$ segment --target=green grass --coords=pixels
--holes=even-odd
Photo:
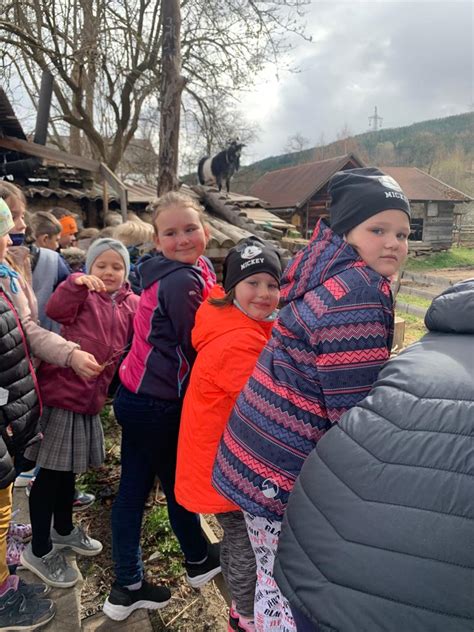
[[[405,332],[404,345],[405,347],[415,342],[421,338],[427,331],[424,325],[423,319],[415,316],[411,314],[403,313],[398,312],[397,315],[405,321]]]
[[[431,305],[431,299],[421,297],[414,295],[409,294],[405,294],[401,292],[399,292],[396,297],[399,302],[407,303],[416,306],[427,308]]]
[[[411,271],[423,271],[436,270],[450,268],[474,267],[474,248],[454,247],[447,251],[421,257],[408,257],[405,268]]]
[[[160,560],[166,567],[166,573],[169,578],[178,577],[183,573],[182,558],[181,550],[178,542],[172,531],[169,521],[166,507],[158,505],[153,507],[145,516],[143,527],[144,544],[148,551],[154,549],[160,553]]]

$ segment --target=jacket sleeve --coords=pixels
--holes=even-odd
[[[317,371],[329,421],[335,424],[345,411],[354,406],[367,395],[378,376],[380,370],[390,356],[391,329],[393,321],[393,312],[390,299],[382,295],[380,291],[372,287],[354,289],[336,302],[318,319],[316,328],[311,337],[311,345],[316,351],[315,359]]]
[[[46,313],[49,318],[64,325],[69,325],[74,323],[88,295],[89,289],[83,285],[76,285],[74,281],[83,274],[79,273],[74,273],[58,286],[51,296],[46,305]]]
[[[72,352],[80,346],[76,343],[67,341],[60,336],[41,327],[32,317],[28,302],[22,289],[20,288],[18,293],[9,295],[20,318],[34,356],[39,359],[54,365],[65,367],[70,365],[70,357]]]
[[[185,357],[192,364],[196,356],[191,339],[191,333],[194,326],[196,312],[203,299],[202,291],[202,286],[195,274],[185,269],[181,269],[176,274],[170,275],[163,280],[160,290],[159,300],[171,322],[177,340]]]

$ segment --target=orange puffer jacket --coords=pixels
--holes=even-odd
[[[193,367],[188,388],[184,399],[179,438],[175,490],[177,501],[188,510],[198,513],[221,513],[240,509],[218,493],[211,485],[211,474],[219,442],[236,399],[251,374],[260,353],[270,336],[273,323],[252,320],[234,306],[216,307],[205,301],[198,309],[192,336],[193,345],[197,352],[197,358]],[[214,297],[224,297],[223,288],[216,286],[210,294]]]

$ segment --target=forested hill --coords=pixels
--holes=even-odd
[[[454,159],[460,163],[461,171],[469,169],[474,158],[474,113],[466,113],[460,115],[420,122],[409,126],[380,130],[376,132],[368,132],[336,141],[327,145],[266,158],[241,169],[233,178],[232,189],[239,192],[248,193],[250,186],[262,175],[266,172],[317,160],[323,160],[354,151],[368,165],[381,165],[412,166],[421,168],[438,176],[443,175],[438,168],[443,163],[450,162]]]

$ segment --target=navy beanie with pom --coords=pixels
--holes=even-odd
[[[392,209],[401,210],[411,217],[409,201],[396,181],[390,176],[375,168],[359,168],[337,172],[329,181],[328,192],[331,196],[330,213],[330,224],[332,231],[341,236],[379,212]]]

